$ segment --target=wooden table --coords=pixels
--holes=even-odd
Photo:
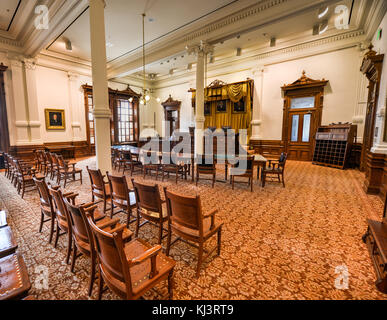
[[[56,145],[54,146],[45,146],[45,150],[49,152],[60,154],[66,159],[71,159],[69,158],[75,159],[75,146],[71,145]]]
[[[11,254],[15,253],[18,246],[14,238],[11,230],[10,227],[5,227],[0,229],[0,258],[3,258]]]
[[[28,295],[28,291],[30,290],[31,286],[26,266],[24,260],[20,254],[12,254],[0,259],[0,300],[8,300],[21,299]]]

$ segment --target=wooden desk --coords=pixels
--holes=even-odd
[[[11,254],[15,253],[18,246],[14,238],[11,230],[10,227],[5,227],[0,229],[0,258],[3,258]]]
[[[57,145],[53,146],[45,146],[45,150],[49,152],[54,153],[61,154],[66,159],[75,159],[75,146],[69,145]]]
[[[0,259],[0,285],[0,300],[12,300],[21,299],[28,295],[28,291],[30,290],[31,286],[26,266],[24,260],[21,255],[17,254],[12,254]]]

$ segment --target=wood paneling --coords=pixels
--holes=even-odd
[[[280,154],[285,151],[284,143],[280,140],[250,140],[250,146],[252,146],[256,153],[262,154],[263,155],[269,157],[279,158]]]
[[[44,150],[46,146],[74,145],[75,147],[75,157],[77,158],[90,156],[94,155],[89,150],[87,141],[80,141],[78,142],[62,142],[48,143],[41,145],[32,145],[16,146],[12,146],[8,149],[10,154],[22,159],[30,160],[34,158],[33,150]]]

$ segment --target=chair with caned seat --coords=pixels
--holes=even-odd
[[[168,219],[167,211],[165,201],[162,201],[161,198],[158,185],[154,185],[152,186],[139,183],[132,179],[132,183],[134,188],[136,198],[137,208],[137,219],[136,232],[135,234],[138,238],[139,228],[148,223],[154,224],[158,227],[159,231],[158,238],[158,243],[161,244],[163,238],[163,225]],[[140,219],[145,219],[144,223],[140,224]]]
[[[180,240],[199,249],[196,273],[196,277],[199,277],[202,263],[205,260],[216,250],[218,255],[220,255],[221,243],[221,232],[223,223],[215,222],[215,215],[218,211],[217,209],[203,215],[201,204],[200,196],[192,197],[183,196],[169,191],[164,187],[165,196],[167,204],[168,216],[168,227],[167,248],[166,253],[168,257],[169,255],[171,247],[176,241]],[[215,235],[217,233],[217,246],[208,251],[204,249],[205,242]],[[174,234],[178,237],[172,242],[171,242],[172,234]],[[203,252],[207,255],[203,258]]]
[[[90,216],[88,216],[89,224],[94,235],[99,268],[98,277],[98,300],[102,298],[104,283],[105,282],[108,288],[123,299],[134,300],[141,298],[146,292],[152,289],[158,284],[163,281],[168,281],[168,298],[173,299],[173,271],[176,263],[161,252],[162,248],[158,245],[153,247],[141,239],[136,239],[128,243],[124,243],[123,236],[123,226],[117,228],[108,232],[103,230],[95,224]]]
[[[110,175],[107,171],[106,175],[107,175],[111,192],[111,217],[119,213],[125,213],[127,216],[127,226],[132,223],[136,221],[136,218],[132,215],[132,211],[136,206],[136,202],[135,195],[133,190],[129,189],[126,178],[125,176],[116,176]],[[115,208],[118,208],[119,210],[115,212],[114,211]],[[130,219],[133,217],[133,220]]]
[[[103,176],[100,170],[95,170],[91,169],[87,166],[87,170],[89,174],[91,185],[92,198],[92,202],[94,202],[95,198],[100,199],[102,199],[104,204],[103,212],[106,213],[107,209],[107,202],[111,199],[111,195],[109,182],[104,180],[105,176]],[[114,208],[110,208],[111,211]]]
[[[69,214],[69,218],[71,226],[73,243],[72,255],[71,272],[74,272],[76,259],[81,255],[83,255],[90,258],[91,262],[91,268],[88,292],[89,296],[92,294],[93,284],[95,280],[95,269],[97,258],[95,250],[94,239],[90,229],[90,226],[86,216],[87,214],[91,216],[95,224],[100,228],[108,232],[118,226],[122,226],[119,223],[119,219],[115,219],[105,218],[96,222],[94,217],[94,213],[97,208],[97,204],[91,203],[80,205],[75,205],[67,199],[63,199]],[[124,241],[130,241],[133,234],[130,230],[124,227],[125,232],[123,234]],[[79,250],[79,255],[77,254]]]

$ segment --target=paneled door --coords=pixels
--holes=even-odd
[[[293,110],[289,112],[289,122],[288,126],[289,130],[288,135],[288,148],[287,150],[289,159],[304,161],[311,161],[313,157],[313,152],[314,140],[316,131],[315,124],[315,111],[301,111]]]

